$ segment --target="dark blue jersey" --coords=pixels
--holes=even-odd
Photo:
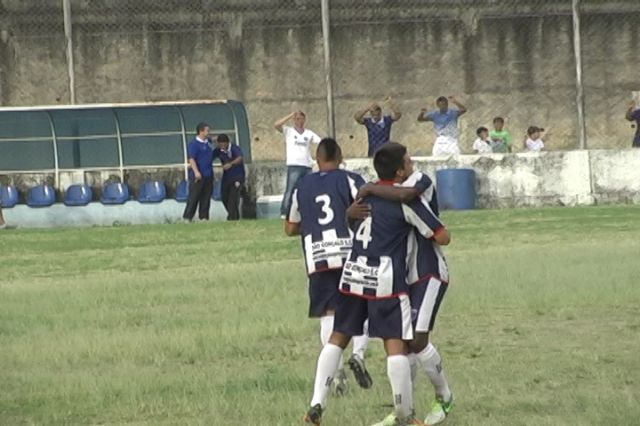
[[[338,169],[328,172],[319,172],[310,174],[302,178],[294,190],[292,197],[292,203],[287,220],[292,223],[300,223],[304,255],[308,274],[334,269],[341,269],[351,249],[353,235],[348,225],[346,211],[355,199],[359,188],[364,184],[364,179],[357,174]]]
[[[345,264],[340,286],[341,292],[371,299],[378,299],[399,296],[408,292],[408,266],[416,249],[415,244],[414,230],[426,238],[430,238],[441,225],[440,221],[419,199],[410,204],[403,204],[382,199],[371,195],[363,201],[371,206],[371,217],[357,223],[353,246],[348,260]]]
[[[449,278],[448,267],[440,246],[430,238],[426,238],[415,232],[415,250],[408,266],[408,279],[410,284],[427,280],[431,278],[436,278],[444,282],[448,282]],[[421,194],[419,199],[426,208],[429,209],[434,216],[439,217],[439,211],[436,188],[432,181],[426,174],[416,171],[401,185],[405,187],[413,187]],[[445,228],[444,224],[440,223],[440,228]]]

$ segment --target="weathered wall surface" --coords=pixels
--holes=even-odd
[[[363,156],[366,152],[365,130],[351,119],[355,110],[390,93],[397,98],[405,115],[394,127],[393,138],[408,145],[415,154],[428,155],[434,138],[430,124],[418,124],[415,119],[421,107],[432,107],[435,96],[456,94],[471,110],[461,121],[463,149],[469,153],[478,125],[488,125],[495,115],[505,116],[518,146],[525,128],[533,124],[554,129],[548,143],[550,149],[564,149],[576,146],[575,88],[570,1],[539,0],[534,2],[454,1],[446,8],[411,1],[413,8],[394,6],[394,2],[377,2],[374,9],[360,2],[334,0],[332,40],[338,136],[348,156]],[[254,159],[283,159],[281,136],[272,129],[274,119],[287,113],[294,105],[308,112],[308,127],[325,134],[326,115],[319,2],[266,0],[184,2],[158,15],[149,12],[169,2],[138,1],[133,4],[116,1],[73,1],[77,99],[80,103],[229,98],[247,103],[254,142]],[[586,1],[583,20],[584,70],[589,143],[592,148],[629,147],[633,131],[623,117],[632,90],[639,90],[640,4],[631,0],[610,2]],[[0,104],[23,105],[65,103],[69,100],[60,4],[6,0],[0,2]],[[31,3],[41,4],[38,8],[27,7]]]
[[[437,170],[445,168],[473,168],[476,173],[477,208],[501,208],[633,203],[640,204],[640,150],[620,150],[562,151],[541,153],[495,154],[484,156],[470,155],[440,159],[425,157],[414,157],[415,168],[435,178]],[[45,209],[30,209],[23,205],[4,210],[6,218],[22,226],[68,226],[70,218],[75,218],[85,225],[95,224],[106,225],[113,223],[159,223],[178,220],[182,211],[172,199],[161,205],[141,205],[135,201],[128,202],[126,207],[106,207],[94,202],[90,208],[73,208],[73,216],[58,218],[69,213],[61,204]],[[247,193],[243,206],[244,217],[255,217],[257,200],[261,197],[282,194],[285,188],[286,166],[280,162],[256,162],[248,166]],[[168,199],[174,197],[177,184],[182,178],[183,170],[129,171],[124,176],[135,198],[141,183],[148,179],[162,180],[167,184]],[[117,170],[60,175],[61,189],[70,184],[85,181],[94,188],[94,200],[98,200],[102,185],[108,181],[120,181]],[[45,182],[52,184],[55,177],[49,174],[16,175],[0,175],[0,185],[15,184],[24,196],[29,187]],[[370,159],[353,159],[347,161],[347,168],[361,174],[368,180],[376,180],[376,175]],[[218,218],[224,218],[219,205],[213,209]],[[63,193],[59,190],[58,199],[62,201]],[[97,215],[92,223],[92,214]]]
[[[435,179],[437,170],[445,168],[472,168],[476,173],[477,207],[482,208],[497,208],[588,205],[599,204],[640,203],[640,150],[623,150],[563,151],[542,153],[496,154],[484,156],[470,155],[440,159],[425,157],[414,157],[415,168],[424,172]],[[252,199],[265,195],[282,194],[284,190],[286,171],[285,165],[256,163],[252,165],[249,184]],[[375,180],[376,176],[370,159],[354,159],[347,161],[347,168],[361,174],[369,180]]]

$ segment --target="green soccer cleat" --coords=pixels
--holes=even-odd
[[[441,397],[437,397],[434,403],[430,412],[425,419],[425,424],[429,426],[436,425],[444,421],[451,411],[453,407],[454,398],[453,400],[453,393],[448,401],[445,403]]]
[[[322,412],[322,408],[320,404],[316,404],[315,406],[309,408],[309,409],[306,415],[305,415],[303,419],[306,423],[310,423],[316,426],[319,426],[321,423]]]
[[[398,418],[394,412],[380,422],[376,423],[371,426],[426,426],[420,421],[416,419],[412,416],[404,420]]]

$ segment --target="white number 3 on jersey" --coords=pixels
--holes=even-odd
[[[356,233],[355,239],[361,242],[364,249],[366,250],[369,244],[372,240],[371,233],[372,219],[373,218],[369,217],[363,221],[359,227]]]
[[[321,225],[326,225],[332,222],[335,216],[333,211],[330,206],[331,199],[328,194],[324,194],[316,197],[315,199],[316,203],[322,203],[321,209],[323,214],[326,216],[322,217],[318,217],[318,223]]]

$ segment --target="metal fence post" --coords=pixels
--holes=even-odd
[[[579,138],[579,149],[587,149],[585,114],[584,113],[584,91],[582,75],[582,61],[581,40],[580,17],[580,0],[572,0],[573,30],[574,53],[575,57],[576,75],[576,94],[577,114]]]
[[[327,98],[327,132],[330,137],[335,137],[335,127],[334,104],[332,82],[330,46],[330,23],[329,0],[321,0],[322,24],[322,28],[324,52],[324,62]]]
[[[73,51],[72,27],[71,16],[71,9],[70,0],[63,0],[64,29],[66,44],[66,53],[67,63],[69,82],[70,104],[76,104],[75,85],[74,60]]]

